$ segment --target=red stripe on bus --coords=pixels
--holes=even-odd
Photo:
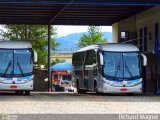
[[[11,88],[17,88],[17,86],[13,85],[11,86],[9,87]]]
[[[127,88],[121,88],[120,91],[127,91]]]

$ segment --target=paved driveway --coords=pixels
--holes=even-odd
[[[0,94],[0,113],[3,114],[77,114],[107,114],[105,113],[110,114],[114,113],[121,114],[123,113],[128,114],[128,113],[137,114],[160,113],[160,97],[158,96],[151,96],[153,95],[147,96],[135,95],[131,96],[119,95],[97,95],[93,93],[84,94],[68,93],[38,93],[34,92],[36,93],[31,93],[31,95],[30,96],[20,95],[20,96],[12,94]]]

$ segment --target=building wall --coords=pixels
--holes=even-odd
[[[132,37],[132,33],[136,31],[136,25],[135,18],[133,15],[132,17],[124,20],[120,22],[119,23],[119,39],[121,37],[120,33],[121,34],[120,32],[128,32],[129,36],[128,35],[129,39],[128,37],[129,40],[134,39]],[[119,40],[120,42],[120,39]]]
[[[124,42],[121,39],[121,35],[120,37],[121,32],[126,31],[130,34],[129,35],[128,41],[131,40],[129,41],[135,40],[138,47],[140,44],[139,36],[140,34],[140,29],[146,27],[147,27],[147,51],[145,52],[153,53],[154,47],[154,27],[156,23],[159,23],[159,32],[160,30],[160,7],[156,7],[152,8],[136,15],[128,18],[112,25],[114,27],[112,28],[118,29],[111,32],[113,32],[113,38],[116,39],[113,41]],[[115,27],[115,24],[118,24],[118,28]],[[159,33],[159,38],[160,36],[160,31]],[[116,37],[114,37],[114,36],[118,36],[118,38]],[[159,41],[160,43],[160,38]],[[133,37],[134,36],[136,37]]]
[[[119,23],[117,22],[118,23],[114,23],[112,26],[112,41],[113,43],[117,43],[118,42],[119,34]]]
[[[148,36],[147,45],[148,49],[147,52],[153,52],[154,48],[154,36],[155,38],[154,33],[154,29],[156,28],[154,28],[156,23],[159,23],[159,30],[160,28],[160,13],[157,11],[160,11],[160,7],[155,7],[157,8],[154,8],[150,10],[146,11],[142,13],[137,16],[138,17],[137,20],[138,18],[137,23],[137,30],[141,29],[139,28],[147,27],[148,29],[148,35],[150,34],[151,38],[150,40]],[[159,31],[159,35],[160,37],[160,33]],[[160,42],[160,39],[159,40]]]

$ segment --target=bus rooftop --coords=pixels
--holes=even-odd
[[[0,50],[1,48],[6,49],[4,48],[11,49],[23,49],[21,48],[26,49],[24,48],[28,49],[26,48],[32,48],[32,46],[30,42],[16,41],[0,41]]]
[[[121,52],[130,52],[130,51],[134,52],[138,52],[140,50],[135,46],[130,44],[118,43],[104,43],[106,44],[102,43],[104,44],[97,44],[89,46],[82,48],[76,52],[86,51],[87,50],[100,49],[104,51]]]

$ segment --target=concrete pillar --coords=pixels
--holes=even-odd
[[[112,25],[112,42],[114,43],[118,43],[119,39],[119,23],[118,22],[113,24]]]

